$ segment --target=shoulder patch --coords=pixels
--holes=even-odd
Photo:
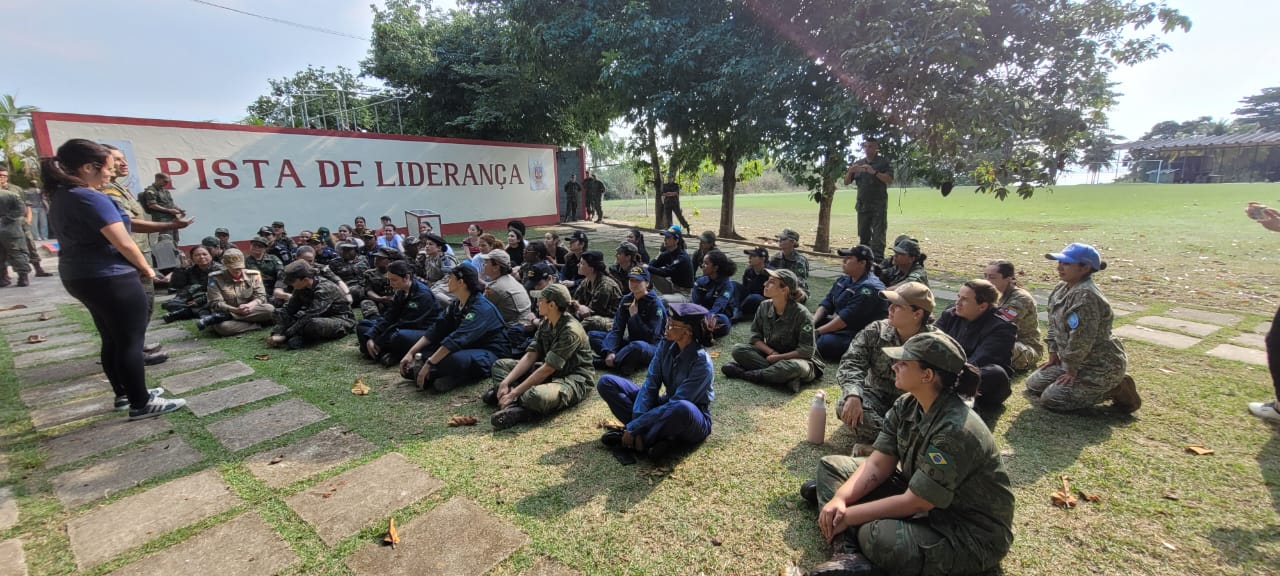
[[[814,329],[812,325],[813,324],[805,324],[801,327],[802,332],[812,332]]]
[[[472,320],[475,316],[475,312],[469,312],[464,316],[463,320],[466,321]]]
[[[946,466],[949,462],[945,454],[932,445],[929,445],[926,450],[926,455],[931,463],[937,466]]]
[[[870,295],[872,294],[873,290],[869,287],[864,286],[864,287],[860,289],[860,293],[865,296]]]
[[[1067,318],[1067,323],[1070,329],[1074,330],[1078,328],[1080,323],[1079,318],[1076,312],[1072,312]]]
[[[1017,316],[1017,310],[1010,308],[997,308],[997,315],[1007,321],[1014,321]]]

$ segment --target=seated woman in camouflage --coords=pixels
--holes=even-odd
[[[588,251],[583,253],[578,262],[578,274],[582,277],[573,291],[574,302],[571,308],[573,315],[580,320],[585,330],[607,332],[612,328],[613,317],[617,310],[622,297],[621,287],[607,273],[607,266],[602,253],[598,251]]]
[[[1057,261],[1057,272],[1061,281],[1050,294],[1048,306],[1048,332],[1045,338],[1050,357],[1025,381],[1026,389],[1039,398],[1045,408],[1055,411],[1074,411],[1111,399],[1116,408],[1129,414],[1140,408],[1142,402],[1133,379],[1127,373],[1127,357],[1120,340],[1112,335],[1113,316],[1110,304],[1093,281],[1093,273],[1106,267],[1095,248],[1087,244],[1073,243],[1059,253],[1046,254],[1045,258]]]
[[[336,284],[317,274],[305,260],[296,260],[285,267],[282,277],[283,282],[292,288],[292,294],[285,306],[276,309],[276,324],[267,344],[272,347],[285,346],[290,350],[299,349],[313,343],[341,338],[355,330],[356,323],[349,301]]]
[[[702,275],[696,279],[691,295],[691,301],[708,309],[712,316],[711,334],[716,338],[722,338],[728,335],[732,325],[732,318],[736,313],[734,308],[736,303],[735,292],[736,287],[732,278],[737,269],[736,263],[718,249],[713,249],[694,264],[701,267]]]
[[[889,301],[887,318],[870,323],[856,334],[846,352],[842,357],[836,379],[841,388],[841,395],[837,405],[837,413],[840,420],[854,431],[853,456],[868,456],[871,452],[871,445],[881,432],[884,417],[901,391],[894,386],[893,360],[884,354],[883,349],[887,347],[900,346],[914,335],[937,330],[932,324],[931,314],[935,306],[934,296],[928,287],[919,283],[907,282],[894,289],[880,292],[880,296]]]
[[[166,324],[181,320],[198,318],[207,311],[207,290],[210,275],[219,272],[224,268],[214,260],[207,246],[197,245],[188,250],[191,266],[179,272],[175,272],[175,277],[171,284],[177,288],[174,298],[161,305],[168,312],[162,319]]]
[[[1012,353],[1012,368],[1017,371],[1033,370],[1043,360],[1044,348],[1042,344],[1036,303],[1032,294],[1022,287],[1016,276],[1014,265],[1006,260],[995,260],[986,267],[984,277],[996,287],[1000,294],[996,307],[1017,326],[1017,334]]]
[[[939,576],[982,574],[996,568],[1011,547],[1014,495],[994,438],[979,416],[965,405],[962,396],[975,394],[980,380],[976,368],[966,364],[965,352],[941,331],[914,335],[901,347],[885,348],[884,353],[894,361],[895,387],[905,393],[892,404],[869,457],[827,456],[820,461],[815,479],[801,485],[801,496],[819,507],[818,528],[833,548],[833,558],[809,571],[810,576],[843,576],[876,573]]]
[[[919,244],[915,239],[907,238],[897,243],[893,248],[893,266],[882,270],[879,275],[882,282],[889,289],[906,282],[917,282],[928,286],[928,277],[924,265],[928,255],[922,252]]]
[[[805,293],[799,286],[799,280],[793,271],[767,269],[769,279],[765,282],[764,293],[766,299],[759,306],[752,324],[750,343],[736,345],[732,351],[733,361],[724,365],[721,371],[727,376],[759,384],[783,387],[797,393],[804,384],[820,378],[823,372],[823,363],[817,356],[812,314],[801,302],[805,299]]]

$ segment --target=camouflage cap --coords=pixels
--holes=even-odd
[[[629,242],[622,242],[618,247],[615,254],[622,254],[635,255],[639,253],[637,246],[633,243]]]
[[[229,230],[223,227],[215,228],[214,235],[225,235],[229,236],[230,234]]]
[[[884,290],[879,293],[889,302],[900,305],[910,305],[924,310],[930,314],[935,308],[935,299],[930,289],[927,285],[917,282],[905,282],[890,290]]]
[[[374,255],[377,257],[386,258],[392,260],[400,260],[404,259],[404,254],[399,250],[388,246],[384,246],[378,248]]]
[[[912,337],[900,347],[886,347],[881,350],[889,357],[895,360],[916,361],[921,361],[944,371],[957,374],[964,370],[967,359],[962,347],[951,337],[941,331],[932,331],[918,334]]]
[[[207,247],[216,247],[221,245],[220,240],[213,236],[202,238],[201,245]]]
[[[913,257],[918,257],[921,253],[921,248],[919,244],[915,239],[908,238],[897,243],[893,247],[893,252],[903,254]]]
[[[296,280],[313,277],[312,269],[305,260],[296,260],[285,266],[282,275],[282,280],[288,284]]]
[[[782,232],[778,234],[777,238],[778,240],[789,239],[799,242],[800,238],[799,233],[792,229],[783,229]]]
[[[716,235],[713,231],[707,230],[709,231],[705,231],[699,235],[699,241],[705,243],[713,244],[717,241]]]
[[[224,251],[221,261],[224,267],[231,269],[241,269],[245,268],[245,259],[244,255],[240,250],[233,248]]]
[[[771,277],[777,279],[793,291],[797,290],[799,285],[799,279],[795,272],[788,269],[766,269],[766,273]]]
[[[270,245],[267,240],[260,236],[256,236],[249,240],[250,244],[255,245],[260,245],[266,247]]]
[[[555,304],[562,310],[567,309],[571,301],[571,296],[567,287],[561,284],[554,283],[545,287],[538,293],[538,297],[548,302]]]
[[[272,235],[272,231],[270,227],[266,226],[262,226],[257,232],[258,236],[263,237],[268,237]]]

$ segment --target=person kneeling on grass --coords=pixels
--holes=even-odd
[[[812,315],[801,302],[807,297],[799,285],[799,278],[792,270],[769,270],[764,289],[765,300],[759,305],[752,324],[750,343],[736,345],[732,351],[733,361],[722,366],[724,375],[760,384],[781,386],[797,393],[802,385],[820,378],[823,371],[823,362],[816,356],[815,335]]]
[[[567,312],[573,301],[567,288],[559,284],[550,284],[539,293],[537,305],[544,320],[540,325],[526,353],[519,360],[501,359],[492,365],[493,387],[482,396],[483,401],[500,409],[492,415],[491,422],[495,429],[505,429],[538,416],[545,416],[575,405],[586,397],[595,378],[592,362],[592,351],[580,323]]]
[[[704,347],[711,345],[711,336],[706,329],[710,312],[700,305],[689,303],[671,304],[664,339],[650,365],[642,387],[624,378],[608,374],[601,377],[597,385],[597,390],[616,418],[625,424],[625,428],[606,431],[601,442],[608,447],[621,446],[657,459],[680,449],[700,444],[710,435],[712,424],[709,408],[714,398],[712,361]]]
[[[817,524],[823,536],[833,547],[833,557],[809,572],[810,576],[845,576],[876,573],[940,576],[984,573],[998,566],[1011,547],[1014,496],[993,436],[979,416],[965,405],[962,396],[976,394],[980,377],[976,368],[969,364],[959,344],[940,331],[915,334],[903,346],[883,349],[894,360],[895,386],[904,392],[889,411],[870,457],[826,456],[817,465],[817,479],[806,481],[799,490],[804,499],[821,507]]]
[[[467,263],[453,268],[446,276],[449,293],[454,298],[445,312],[434,324],[430,331],[417,340],[400,359],[400,372],[407,379],[414,379],[419,389],[428,387],[440,393],[487,378],[496,359],[509,355],[511,347],[509,330],[499,310],[484,294],[485,289],[475,269]],[[414,356],[419,353],[424,354],[424,361],[416,364]]]

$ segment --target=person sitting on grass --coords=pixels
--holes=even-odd
[[[175,272],[175,280],[171,285],[177,288],[175,297],[165,302],[160,306],[169,312],[162,317],[165,324],[181,320],[195,319],[207,312],[207,291],[210,276],[223,270],[223,266],[214,260],[208,247],[203,245],[196,245],[189,250],[191,265],[179,273]]]
[[[624,428],[607,430],[600,440],[607,447],[620,446],[656,459],[701,443],[711,434],[712,424],[710,406],[714,398],[714,368],[705,347],[711,344],[711,337],[704,328],[710,311],[692,302],[672,304],[664,336],[641,387],[620,376],[605,374],[597,382],[597,390],[615,417],[624,424]]]
[[[437,392],[443,392],[487,378],[495,361],[509,355],[511,349],[508,328],[496,306],[485,297],[483,283],[479,281],[478,273],[467,263],[453,268],[446,278],[453,299],[447,309],[426,334],[420,337],[400,358],[400,373],[407,379],[413,379],[420,389],[429,388]],[[420,352],[424,357],[422,363],[415,363],[414,356]]]
[[[388,267],[386,276],[393,290],[393,300],[381,315],[361,320],[356,329],[361,354],[366,358],[390,367],[423,337],[439,319],[442,310],[430,288],[414,275],[408,261],[394,261]]]
[[[575,301],[572,307],[574,316],[578,318],[588,332],[596,331],[607,332],[612,328],[612,322],[622,298],[621,287],[606,272],[606,265],[603,254],[598,251],[587,251],[580,256],[578,267],[579,282],[573,292]]]
[[[931,316],[935,306],[934,296],[927,286],[914,282],[907,282],[892,290],[881,291],[880,296],[888,301],[888,317],[871,323],[859,332],[841,359],[836,380],[841,389],[841,395],[836,407],[838,418],[854,432],[853,456],[862,457],[870,455],[872,445],[882,430],[884,417],[902,391],[894,387],[893,360],[883,353],[884,349],[901,345],[916,334],[936,331]]]
[[[713,249],[697,262],[701,267],[702,275],[696,280],[691,296],[691,301],[708,309],[712,315],[712,335],[716,338],[727,336],[732,326],[731,318],[735,315],[734,300],[735,285],[732,279],[738,265],[721,251]]]
[[[643,233],[637,228],[633,228],[627,235],[627,242],[631,243],[636,249],[635,253],[640,264],[646,264],[650,262],[650,256],[645,245]]]
[[[928,255],[922,253],[920,245],[915,239],[907,238],[902,240],[893,246],[893,266],[881,271],[880,278],[885,286],[891,288],[905,282],[917,282],[928,285],[928,277],[924,265]]]
[[[817,335],[817,347],[820,357],[828,361],[837,362],[847,350],[854,336],[869,323],[885,317],[886,305],[877,295],[885,287],[873,272],[874,257],[870,248],[862,245],[836,251],[843,257],[843,275],[838,278],[818,307],[814,317]]]
[[[623,296],[615,313],[611,329],[607,332],[597,331],[589,333],[590,345],[596,356],[594,363],[595,368],[614,370],[625,374],[639,370],[648,365],[652,359],[661,336],[665,317],[665,305],[657,293],[650,288],[648,271],[639,265],[631,269],[628,279],[628,293]]]
[[[972,280],[964,283],[958,291],[955,304],[943,312],[935,323],[936,327],[951,336],[962,346],[970,363],[978,367],[981,375],[981,387],[974,403],[976,408],[990,410],[1001,406],[1011,393],[1010,385],[1012,354],[1017,330],[1010,320],[994,306],[999,294],[994,285],[984,280]]]
[[[518,360],[504,358],[496,361],[492,367],[493,387],[482,396],[485,403],[499,408],[490,419],[494,429],[505,429],[540,416],[546,416],[578,404],[588,395],[595,379],[590,345],[580,323],[567,312],[572,301],[567,287],[559,284],[550,284],[539,293],[537,305],[544,319],[525,354]]]
[[[632,268],[644,265],[640,259],[638,250],[636,246],[630,242],[622,242],[615,251],[615,263],[609,266],[607,270],[608,275],[617,283],[620,289],[624,289],[628,283],[628,277]]]
[[[680,228],[675,226],[661,232],[663,236],[663,248],[659,255],[647,265],[654,289],[668,302],[687,302],[694,283],[694,270]]]
[[[798,251],[800,237],[799,233],[791,229],[784,229],[777,237],[779,252],[769,260],[768,267],[774,269],[787,269],[793,271],[799,280],[799,289],[808,292],[807,281],[809,274],[809,263],[806,257]]]
[[[996,305],[1004,316],[1011,318],[1017,329],[1016,341],[1013,346],[1011,367],[1016,371],[1025,371],[1034,369],[1042,360],[1044,352],[1039,326],[1037,307],[1034,297],[1017,280],[1014,265],[1006,260],[998,260],[990,262],[984,273],[985,279],[993,284],[1000,293],[1000,297]]]
[[[797,393],[804,384],[820,378],[823,372],[823,362],[817,357],[812,315],[801,302],[806,297],[797,277],[791,270],[768,270],[764,291],[766,299],[758,308],[751,326],[750,343],[736,345],[732,351],[733,361],[724,365],[721,371],[727,376],[765,385],[778,386]]]
[[[743,251],[748,257],[748,265],[737,288],[736,296],[739,300],[737,306],[737,314],[732,321],[739,322],[753,320],[757,309],[765,298],[763,294],[763,287],[769,276],[766,270],[766,266],[769,256],[768,250],[762,247]]]
[[[1061,281],[1049,295],[1047,346],[1050,358],[1025,380],[1026,389],[1048,410],[1063,412],[1080,410],[1110,399],[1115,407],[1126,414],[1140,409],[1142,402],[1132,377],[1127,374],[1127,356],[1120,340],[1112,335],[1113,316],[1110,304],[1092,279],[1094,273],[1107,267],[1095,248],[1087,244],[1072,243],[1059,253],[1046,254],[1045,258],[1057,261],[1057,272]]]
[[[272,323],[274,318],[274,307],[267,302],[267,296],[260,272],[246,269],[244,254],[237,249],[233,248],[225,251],[223,255],[224,270],[211,275],[206,293],[210,315],[202,317],[196,324],[198,330],[209,328],[219,336],[231,336],[255,330]]]
[[[702,265],[703,260],[708,253],[719,248],[716,243],[717,239],[715,232],[708,230],[699,234],[698,239],[698,246],[691,256],[691,261],[695,267]]]
[[[589,237],[585,232],[578,230],[568,237],[568,249],[563,262],[559,269],[559,282],[564,284],[572,290],[581,279],[579,268],[582,255],[589,249]]]
[[[995,440],[979,416],[965,405],[962,397],[976,393],[980,380],[976,368],[966,363],[963,350],[949,337],[938,331],[914,335],[901,347],[885,348],[884,353],[894,360],[895,386],[903,393],[889,410],[870,457],[826,456],[818,464],[815,480],[806,481],[800,488],[801,497],[820,508],[817,525],[825,540],[833,546],[833,557],[809,571],[810,576],[844,576],[877,573],[939,576],[981,574],[995,569],[1010,549],[1013,539],[1014,495]]]
[[[292,351],[314,343],[342,338],[355,329],[356,323],[349,301],[336,284],[317,274],[305,260],[296,260],[285,267],[282,277],[284,283],[292,288],[292,294],[285,306],[276,309],[276,321],[272,336],[267,340],[270,347],[286,346]]]

